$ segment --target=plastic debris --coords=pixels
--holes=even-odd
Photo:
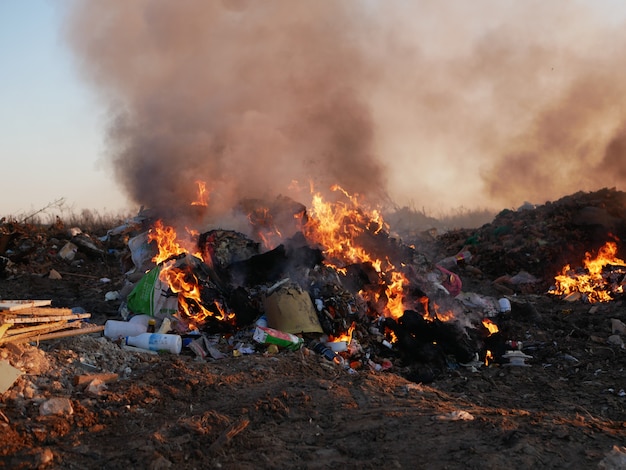
[[[72,415],[74,411],[70,398],[54,397],[41,403],[39,410],[41,416],[58,415]]]
[[[22,373],[20,370],[10,365],[8,361],[2,360],[0,363],[0,394],[2,394],[8,390]]]
[[[272,328],[257,326],[254,333],[253,338],[256,341],[263,344],[275,344],[278,346],[293,350],[297,350],[301,348],[303,344],[303,339],[295,335],[277,330]]]
[[[501,357],[504,359],[508,359],[509,363],[503,364],[506,366],[529,367],[530,365],[525,363],[525,360],[533,357],[528,355],[527,355],[522,352],[518,350],[512,351],[514,350],[509,350]]]
[[[457,410],[443,415],[439,415],[434,419],[442,421],[471,421],[475,419],[473,415],[467,411],[461,410]]]
[[[612,450],[606,455],[598,465],[598,468],[604,470],[621,470],[626,468],[626,447],[613,446]]]

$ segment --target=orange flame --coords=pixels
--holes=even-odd
[[[195,249],[195,242],[192,240],[193,232],[188,230],[189,239],[183,240],[179,240],[176,230],[170,226],[165,226],[161,220],[157,220],[148,235],[148,241],[155,241],[157,244],[158,252],[151,260],[157,264],[159,264],[171,257],[190,252]],[[202,258],[200,253],[197,252],[193,255]]]
[[[368,208],[361,203],[357,195],[352,195],[336,185],[330,189],[341,193],[344,197],[343,201],[332,202],[325,201],[321,194],[314,192],[308,219],[303,223],[302,230],[306,238],[310,241],[321,246],[325,255],[326,263],[340,272],[344,272],[347,265],[354,263],[370,263],[382,279],[390,279],[383,282],[385,290],[386,302],[382,310],[385,316],[389,317],[398,318],[404,313],[403,305],[404,297],[403,288],[409,282],[402,272],[398,271],[388,259],[382,260],[373,256],[358,243],[359,236],[368,233],[375,235],[387,227],[380,212],[375,209]],[[360,292],[368,301],[377,304],[382,296],[373,292]]]
[[[432,301],[432,305],[434,310],[434,314],[430,312],[429,305],[429,299],[426,297],[422,297],[420,300],[425,312],[424,318],[427,320],[432,321],[438,320],[443,322],[447,322],[451,321],[455,319],[455,315],[452,311],[446,312],[440,312],[438,304]]]
[[[391,281],[386,288],[386,293],[388,301],[384,311],[388,313],[386,316],[396,319],[400,318],[404,313],[404,304],[403,306],[404,296],[403,289],[408,280],[402,272],[396,271],[391,271]]]
[[[556,295],[567,295],[576,292],[586,295],[589,303],[602,302],[606,302],[612,300],[611,294],[603,275],[603,268],[608,265],[619,266],[626,267],[626,262],[616,257],[617,249],[617,244],[609,240],[604,246],[600,248],[596,257],[592,259],[592,255],[587,251],[583,263],[585,270],[585,274],[577,274],[572,271],[569,264],[563,268],[560,275],[555,276],[556,288],[549,293]],[[621,285],[615,289],[615,293],[623,293],[623,286]]]
[[[340,268],[349,263],[362,263],[371,262],[380,273],[382,261],[372,258],[364,248],[355,245],[355,239],[366,230],[377,233],[385,226],[381,214],[376,210],[367,210],[359,206],[358,198],[350,195],[338,186],[333,186],[331,190],[342,192],[350,202],[326,202],[319,193],[313,194],[312,205],[309,219],[304,225],[303,230],[306,238],[324,247],[326,257],[333,262],[334,267]]]
[[[197,199],[191,203],[191,205],[204,206],[208,206],[208,201],[209,195],[206,188],[206,182],[199,180],[195,182],[198,188],[197,193]]]
[[[338,336],[334,336],[330,335],[329,338],[329,342],[337,342],[344,341],[348,343],[348,344],[351,342],[354,330],[355,330],[356,324],[357,323],[353,322],[346,333],[342,334]]]
[[[234,314],[227,314],[219,303],[215,301],[215,311],[204,308],[201,297],[200,284],[192,269],[192,263],[176,263],[174,257],[178,258],[181,255],[191,256],[202,259],[202,255],[198,250],[194,255],[190,254],[192,250],[197,248],[192,240],[193,233],[187,229],[188,239],[180,241],[175,230],[172,226],[164,226],[162,220],[157,220],[148,236],[148,240],[157,242],[158,252],[152,259],[157,264],[162,264],[159,277],[174,293],[178,294],[179,311],[185,315],[192,323],[201,324],[207,317],[212,316],[219,320],[234,320]]]
[[[485,362],[484,360],[485,365],[489,365],[490,364],[494,361],[494,357],[491,351],[487,349],[485,357]]]
[[[483,326],[489,331],[489,336],[498,332],[499,330],[498,326],[490,320],[485,318],[482,321]]]

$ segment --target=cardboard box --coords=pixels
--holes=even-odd
[[[297,287],[284,287],[277,290],[270,295],[264,298],[263,302],[267,319],[268,326],[284,332],[295,334],[304,333],[323,333],[323,331],[313,303],[308,293],[303,291]]]

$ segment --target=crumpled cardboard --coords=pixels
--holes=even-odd
[[[272,294],[265,297],[263,302],[267,319],[268,326],[287,333],[297,334],[302,333],[323,333],[323,331],[312,301],[308,293],[296,287],[283,287],[273,292]]]

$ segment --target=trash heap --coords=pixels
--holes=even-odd
[[[516,294],[546,294],[554,285],[556,276],[562,273],[564,267],[570,265],[572,269],[584,268],[583,263],[587,252],[595,256],[607,242],[614,241],[619,245],[621,240],[626,239],[626,192],[605,188],[594,192],[578,192],[555,201],[549,201],[541,205],[525,204],[516,210],[502,210],[492,222],[475,229],[466,228],[451,230],[438,236],[431,241],[423,238],[406,238],[407,243],[427,243],[430,250],[443,256],[452,255],[463,250],[469,250],[472,254],[472,274],[492,281],[493,287],[499,294],[509,296]],[[608,283],[620,283],[623,277],[610,280],[607,272]]]
[[[138,316],[154,317],[157,323],[152,341],[165,341],[169,335],[180,335],[184,352],[190,351],[203,360],[257,352],[269,353],[306,347],[353,372],[363,368],[382,370],[396,364],[403,368],[407,377],[420,382],[432,380],[452,363],[473,367],[482,365],[489,350],[503,350],[506,339],[497,334],[496,317],[504,313],[497,298],[481,297],[478,303],[458,298],[462,290],[461,278],[452,271],[470,262],[471,254],[463,251],[453,258],[433,262],[416,249],[391,236],[379,217],[349,203],[339,209],[348,213],[334,216],[340,223],[329,229],[322,227],[324,222],[295,203],[286,204],[282,201],[261,209],[248,200],[245,206],[256,214],[264,214],[263,223],[254,227],[252,233],[259,234],[259,225],[266,229],[264,236],[255,239],[239,231],[216,229],[191,236],[179,237],[172,225],[161,219],[153,220],[148,230],[130,235],[128,243],[134,267],[127,272],[127,285],[120,295],[123,302],[120,312],[131,333],[110,335],[111,339],[131,345],[137,332],[131,322]],[[271,249],[258,240],[271,238],[267,227],[284,236],[272,238],[280,243]],[[302,220],[304,224],[288,227],[278,226],[278,220]],[[146,343],[146,349],[160,350],[160,345]],[[488,321],[496,328],[492,331],[484,323]],[[150,334],[146,328],[138,334]]]

